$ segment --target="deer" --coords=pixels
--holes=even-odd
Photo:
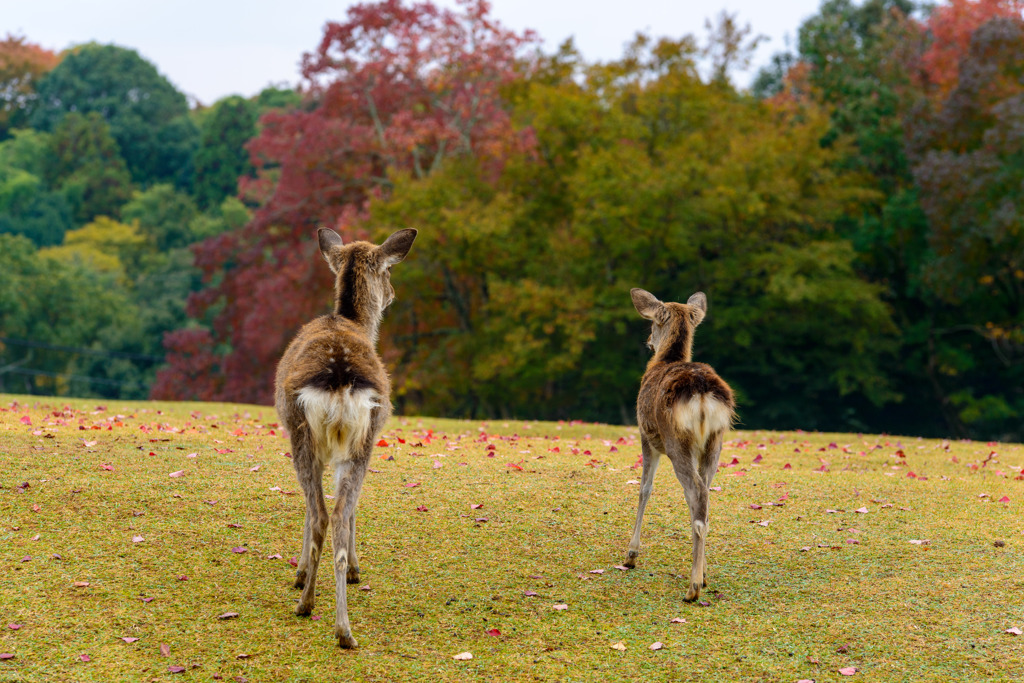
[[[295,612],[299,616],[310,616],[314,605],[316,579],[328,524],[332,527],[333,556],[336,585],[335,636],[341,649],[357,648],[348,617],[346,583],[359,583],[360,573],[355,541],[356,506],[373,448],[391,413],[390,378],[375,348],[384,311],[396,298],[390,279],[391,267],[405,259],[418,232],[414,229],[398,230],[378,246],[361,240],[344,244],[340,235],[329,228],[318,229],[319,252],[335,276],[334,311],[304,325],[287,347],[277,367],[275,382],[275,408],[291,442],[293,464],[305,498],[305,519],[302,545],[294,586],[302,591]],[[329,514],[324,500],[322,479],[325,468],[333,469],[335,490],[334,508]]]
[[[659,301],[653,294],[635,287],[630,294],[638,314],[653,323],[647,345],[653,352],[642,380],[637,402],[637,419],[641,437],[642,461],[642,476],[636,520],[624,565],[633,569],[640,550],[640,533],[643,514],[653,488],[654,477],[662,454],[667,456],[684,491],[692,525],[692,563],[689,588],[684,599],[688,602],[696,601],[706,584],[706,559],[705,544],[709,529],[709,490],[717,468],[724,436],[735,420],[735,402],[732,389],[708,364],[692,362],[693,333],[707,313],[707,298],[703,292],[694,293],[685,304]]]

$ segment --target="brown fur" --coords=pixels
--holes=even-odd
[[[734,419],[735,402],[731,388],[707,364],[691,362],[693,333],[706,314],[706,296],[699,292],[691,296],[687,304],[663,303],[641,288],[631,292],[635,307],[642,316],[652,321],[652,332],[648,343],[655,351],[643,378],[637,402],[637,414],[643,457],[643,471],[637,517],[625,565],[632,568],[639,553],[641,520],[653,486],[654,475],[662,452],[667,455],[684,490],[691,517],[693,533],[693,561],[690,586],[685,599],[693,602],[705,584],[706,565],[705,546],[709,517],[709,488],[717,468],[724,435]]]
[[[362,241],[344,245],[336,232],[319,229],[320,252],[336,276],[334,313],[315,319],[302,328],[286,350],[277,368],[275,394],[277,411],[291,438],[293,463],[306,500],[303,546],[294,586],[303,589],[296,612],[300,616],[310,615],[314,604],[316,576],[329,520],[332,525],[336,587],[335,635],[341,647],[355,648],[347,613],[346,583],[359,582],[359,569],[355,546],[355,509],[373,447],[391,413],[390,379],[375,349],[380,321],[385,308],[394,300],[394,290],[390,283],[390,267],[406,257],[417,232],[410,229],[396,232],[379,246]],[[325,467],[334,467],[336,484],[334,511],[328,514],[323,495],[322,478]]]

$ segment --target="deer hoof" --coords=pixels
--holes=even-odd
[[[346,580],[347,584],[354,584],[360,582],[360,571],[358,566],[353,567],[351,566],[347,569]]]
[[[340,633],[335,635],[337,635],[339,647],[343,649],[354,649],[358,647],[357,642],[349,632],[348,634]]]
[[[295,611],[296,615],[301,617],[308,616],[311,614],[313,608],[313,604],[305,604],[300,601]]]
[[[626,568],[635,568],[635,562],[639,552],[633,551],[629,551],[626,559],[623,564]]]
[[[684,602],[693,602],[699,597],[700,593],[700,587],[697,583],[692,583],[684,598]]]

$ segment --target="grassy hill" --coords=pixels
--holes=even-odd
[[[640,450],[636,428],[592,424],[395,418],[383,436],[389,445],[377,448],[358,509],[357,536],[364,585],[349,587],[349,610],[359,650],[340,652],[333,637],[334,571],[322,565],[314,619],[296,618],[291,559],[300,552],[302,504],[284,436],[270,407],[220,404],[124,403],[0,396],[0,649],[0,681],[223,680],[227,681],[418,680],[751,680],[778,681],[1009,680],[1024,677],[1024,638],[1006,631],[1024,627],[1024,446],[940,441],[894,436],[747,431],[730,433],[712,495],[708,590],[701,604],[684,604],[690,553],[688,509],[670,467],[662,466],[645,519],[642,551],[635,570],[621,570],[635,513]]]

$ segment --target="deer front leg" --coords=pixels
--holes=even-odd
[[[350,552],[354,544],[353,534],[355,509],[369,457],[368,453],[359,462],[347,461],[337,464],[336,477],[338,484],[335,507],[332,516],[335,578],[336,582],[336,602],[335,635],[341,648],[350,649],[357,647],[357,643],[352,635],[347,608],[347,581],[350,576],[351,561]],[[355,569],[358,581],[358,568]]]
[[[660,460],[660,454],[652,449],[646,439],[642,437],[641,441],[643,458],[643,467],[637,514],[635,523],[624,566],[631,568],[635,568],[635,562],[640,550],[640,536],[643,514],[653,488],[654,477]]]
[[[359,583],[360,579],[360,572],[358,558],[356,552],[355,531],[356,527],[356,514],[354,509],[349,520],[350,524],[348,540],[348,565],[346,577],[347,583],[352,584]]]

